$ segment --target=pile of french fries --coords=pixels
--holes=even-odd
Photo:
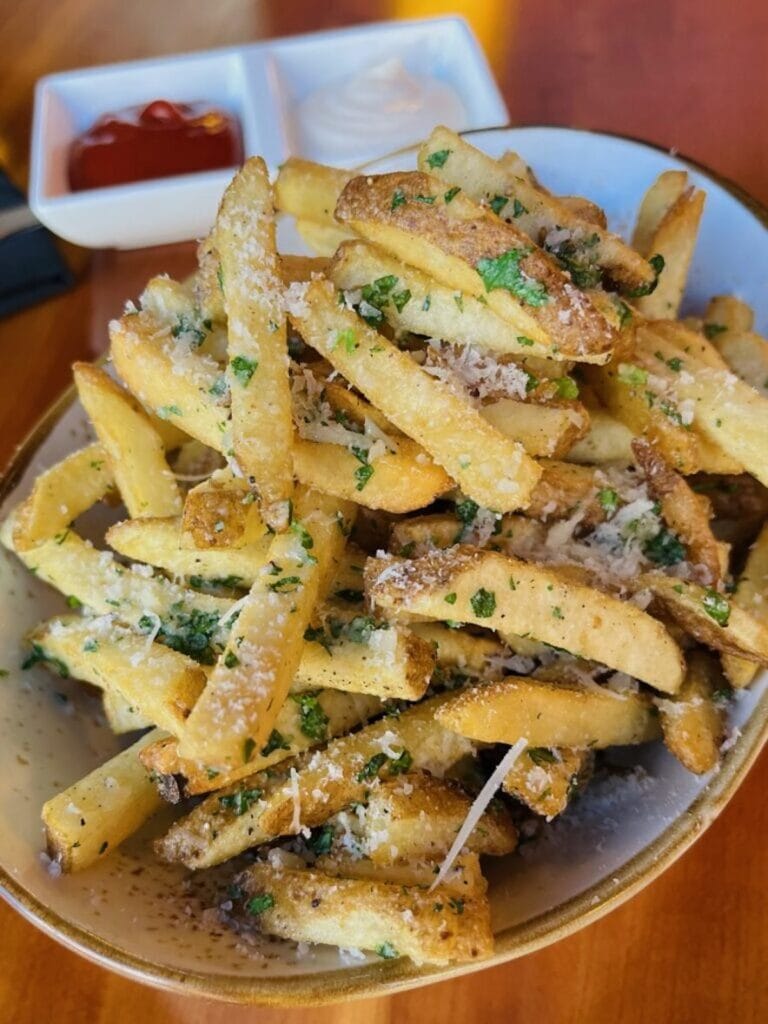
[[[116,734],[141,733],[122,753],[44,804],[49,853],[66,873],[85,869],[107,856],[168,801],[180,815],[154,845],[160,858],[196,871],[238,858],[228,896],[233,914],[263,933],[439,964],[487,957],[494,947],[480,858],[513,853],[521,819],[555,820],[606,765],[605,749],[662,740],[689,771],[706,774],[718,766],[732,689],[748,687],[768,658],[768,342],[754,333],[752,311],[736,298],[715,297],[700,320],[678,318],[705,197],[679,170],[662,174],[644,197],[631,246],[609,231],[601,208],[582,197],[551,195],[516,153],[492,159],[446,128],[436,128],[418,151],[418,170],[360,176],[291,158],[271,184],[263,160],[250,159],[232,181],[190,281],[155,278],[110,328],[113,375],[92,364],[73,367],[79,397],[93,425],[94,442],[43,473],[2,527],[2,540],[36,575],[66,596],[68,610],[32,631],[27,659],[102,690],[106,718]],[[77,533],[77,519],[98,501],[123,507],[98,549]],[[280,255],[275,244],[276,214],[291,215],[316,257]]]

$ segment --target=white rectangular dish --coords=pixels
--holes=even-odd
[[[408,73],[429,76],[452,88],[461,100],[463,113],[451,127],[462,129],[490,127],[507,123],[507,110],[481,48],[465,21],[457,16],[413,21],[381,23],[261,42],[244,46],[64,72],[46,76],[37,83],[34,106],[29,203],[38,220],[64,239],[89,248],[136,248],[197,238],[205,234],[212,223],[221,194],[233,174],[230,168],[76,192],[70,191],[67,180],[67,152],[74,138],[107,112],[164,98],[180,102],[206,100],[237,117],[242,130],[245,155],[262,154],[273,169],[291,153],[317,159],[326,156],[300,129],[297,106],[314,91],[373,66],[398,59]],[[402,138],[382,140],[373,135],[348,152],[354,165],[389,150],[415,142],[404,117]]]

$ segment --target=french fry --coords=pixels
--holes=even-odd
[[[435,713],[441,725],[474,740],[512,744],[524,737],[528,747],[598,749],[610,746],[645,743],[659,736],[658,722],[650,699],[643,694],[630,692],[621,694],[598,687],[563,679],[553,682],[521,676],[483,683],[451,696]]]
[[[382,702],[374,697],[331,690],[320,690],[310,694],[311,700],[299,690],[284,703],[275,721],[275,726],[266,744],[247,765],[240,765],[228,772],[216,772],[197,761],[181,759],[178,752],[178,741],[173,737],[167,737],[144,748],[141,753],[141,760],[148,772],[163,776],[173,775],[184,776],[184,793],[192,796],[231,786],[240,780],[266,769],[332,738],[345,734],[379,714],[383,708]]]
[[[657,203],[655,196],[647,197],[643,202],[638,220],[639,228],[635,233],[635,246],[645,257],[660,256],[664,259],[663,270],[656,286],[650,294],[641,295],[636,301],[639,312],[649,318],[676,317],[679,311],[697,238],[705,200],[705,193],[692,187],[686,187],[665,210],[659,220],[649,209]],[[650,230],[646,233],[652,219],[657,221]],[[672,192],[676,190],[678,184],[673,184]],[[652,185],[650,193],[657,187]]]
[[[162,801],[139,759],[139,753],[146,746],[162,737],[160,730],[153,730],[135,743],[45,803],[42,813],[49,854],[60,864],[62,871],[69,873],[85,869],[114,850],[160,808]]]
[[[545,405],[520,401],[516,399],[506,398],[485,404],[480,410],[481,416],[507,438],[521,444],[529,455],[536,457],[557,458],[564,457],[578,440],[587,433],[589,426],[589,416],[585,408],[578,403]]]
[[[451,477],[425,453],[421,447],[409,438],[398,439],[398,451],[383,453],[371,463],[341,445],[299,440],[294,443],[294,465],[297,477],[305,486],[341,499],[353,501],[368,508],[397,513],[409,512],[429,504],[454,486]]]
[[[16,512],[12,546],[18,551],[27,550],[64,532],[72,521],[105,496],[114,486],[114,480],[103,448],[98,444],[93,444],[71,454],[38,476],[29,495]]]
[[[332,877],[315,870],[274,867],[264,862],[253,865],[238,877],[238,884],[245,892],[244,910],[257,916],[261,931],[298,941],[339,945],[372,950],[385,959],[408,956],[417,964],[442,965],[473,961],[490,955],[493,948],[489,906],[484,889],[467,888],[458,896],[455,887],[440,886],[432,891],[379,881]]]
[[[197,352],[184,336],[174,337],[171,328],[159,321],[146,310],[127,314],[109,324],[111,357],[118,374],[130,390],[147,407],[162,410],[168,421],[209,447],[219,450],[223,447],[223,435],[228,426],[229,413],[224,404],[228,391],[226,380],[219,364],[211,357]]]
[[[279,254],[279,270],[281,278],[286,285],[296,282],[309,281],[315,273],[325,275],[328,269],[329,261],[323,258],[294,254]]]
[[[593,751],[569,747],[552,749],[545,747],[529,747],[522,752],[501,785],[504,791],[522,802],[535,812],[550,821],[564,811],[573,795],[589,778],[594,760]]]
[[[680,538],[687,548],[687,560],[697,567],[703,567],[708,584],[716,584],[722,580],[727,572],[728,555],[713,535],[710,525],[712,510],[710,502],[704,495],[696,493],[679,474],[674,471],[657,451],[645,439],[637,439],[632,443],[636,458],[646,477],[650,494],[660,502],[662,518]]]
[[[212,640],[217,635],[216,626],[219,616],[223,616],[232,606],[232,601],[185,589],[161,577],[152,577],[115,563],[111,552],[101,551],[89,545],[73,531],[69,531],[30,550],[17,552],[22,562],[35,572],[38,577],[66,595],[71,596],[99,615],[113,615],[126,625],[137,626],[144,617],[167,622],[169,626],[187,615],[198,613],[209,620],[209,632]],[[11,550],[14,519],[11,515],[0,528],[0,541]]]
[[[402,768],[424,769],[439,777],[473,749],[472,742],[436,724],[435,711],[446,698],[437,697],[371,724],[356,732],[331,740],[324,750],[316,752],[303,764],[285,763],[270,776],[262,772],[248,777],[237,786],[212,794],[156,842],[155,850],[162,859],[196,869],[212,866],[279,835],[297,834],[303,828],[318,825],[374,788],[379,778],[400,774]],[[259,794],[246,798],[237,793]]]
[[[599,268],[605,269],[611,278],[632,290],[649,286],[654,282],[654,272],[642,256],[593,220],[585,220],[574,211],[572,205],[539,188],[527,178],[511,172],[501,163],[471,145],[450,129],[441,126],[434,129],[419,151],[418,160],[419,169],[436,177],[448,185],[458,186],[475,202],[490,206],[504,221],[511,222],[535,242],[549,232],[556,233],[566,268],[573,267],[573,280],[578,286],[583,276],[589,279],[588,287],[599,283]]]
[[[616,332],[583,293],[577,290],[551,257],[532,246],[527,236],[458,192],[447,201],[443,183],[428,174],[410,172],[353,178],[344,188],[336,208],[336,218],[362,236],[406,262],[415,265],[446,286],[475,297],[484,296],[490,307],[520,334],[548,347],[560,358],[605,363],[616,342]]]
[[[768,626],[726,596],[713,589],[658,573],[648,573],[638,579],[638,585],[651,591],[662,604],[667,613],[687,632],[701,643],[715,650],[768,666]]]
[[[678,647],[661,624],[635,606],[566,579],[559,570],[534,565],[494,552],[461,547],[437,552],[409,562],[386,555],[368,560],[365,575],[366,594],[373,605],[382,609],[474,624],[491,629],[503,636],[525,635],[598,662],[638,678],[661,691],[675,693],[683,681],[683,661]],[[529,741],[536,746],[547,745],[547,741]],[[566,741],[549,745],[575,745]]]
[[[768,459],[764,439],[768,430],[768,401],[731,373],[708,366],[683,353],[663,335],[649,327],[639,329],[638,336],[642,336],[646,330],[652,333],[646,345],[661,357],[643,355],[644,365],[651,366],[650,359],[656,364],[653,371],[666,381],[672,399],[678,406],[681,401],[689,403],[693,407],[693,427],[764,484],[768,483]],[[674,370],[669,366],[670,359],[678,369]]]
[[[746,612],[763,626],[768,628],[768,602],[765,597],[768,592],[768,527],[764,526],[748,554],[746,563],[738,579],[735,593],[732,598],[732,605]],[[730,653],[723,653],[722,658],[723,669],[730,684],[737,688],[743,688],[750,685],[756,676],[758,667],[754,662],[746,660]]]
[[[197,305],[203,317],[223,322],[226,318],[223,299],[223,293],[220,281],[220,262],[215,243],[215,230],[211,230],[207,236],[199,242],[197,250],[198,270],[195,275],[193,288]]]
[[[390,780],[381,784],[370,796],[359,830],[359,839],[363,852],[376,864],[401,864],[440,861],[450,848],[471,807],[472,799],[455,783],[437,779],[425,773],[409,773],[406,780]],[[470,851],[481,855],[502,856],[512,852],[516,847],[517,833],[505,807],[490,806],[483,814],[465,844]]]
[[[734,298],[723,296],[713,298],[708,305],[703,329],[706,335],[731,369],[743,380],[765,396],[768,395],[768,341],[752,331],[754,315],[750,307]]]
[[[344,187],[353,176],[353,172],[324,165],[296,157],[289,157],[280,167],[275,184],[275,203],[278,210],[302,220],[307,220],[341,229],[334,217],[335,206]]]
[[[323,258],[329,258],[333,256],[339,245],[353,237],[352,233],[344,229],[339,225],[333,225],[305,219],[298,219],[295,226],[300,237],[317,256]]]
[[[71,675],[107,691],[114,690],[144,719],[172,734],[178,734],[205,685],[205,674],[198,664],[187,656],[102,618],[92,619],[76,616],[62,616],[42,624],[29,635],[29,642],[48,659],[52,658],[66,665]]]
[[[586,434],[575,442],[563,458],[573,463],[599,465],[605,463],[613,463],[617,465],[629,465],[632,461],[631,442],[634,434],[623,422],[612,415],[607,409],[588,404],[589,425]]]
[[[718,347],[720,339],[729,334],[736,335],[751,332],[754,327],[754,312],[749,305],[733,296],[715,296],[709,301],[704,320],[711,329],[705,331],[707,337]]]
[[[216,769],[250,761],[253,752],[262,748],[267,741],[301,658],[301,642],[315,606],[330,584],[345,541],[345,524],[354,520],[353,508],[311,491],[300,493],[289,532],[276,535],[268,551],[269,560],[244,600],[228,643],[211,673],[206,687],[190,715],[180,740],[180,756],[199,759]]]
[[[324,620],[333,628],[317,627],[304,634],[307,639],[294,680],[294,686],[321,687],[368,694],[390,699],[417,700],[424,696],[436,661],[431,645],[401,625],[375,622],[366,616],[340,618],[331,615]]]
[[[224,327],[226,316],[223,307],[210,317],[195,304],[194,279],[182,284],[163,274],[150,279],[140,297],[140,309],[151,316],[171,337],[179,340],[190,349],[203,356],[208,356],[219,362],[226,361],[227,332]],[[216,276],[218,279],[218,255],[216,261]],[[217,280],[216,291],[221,295]]]
[[[153,725],[152,721],[141,714],[136,707],[132,705],[116,690],[105,690],[102,694],[102,709],[108,725],[113,734],[121,736],[132,732],[149,728]]]
[[[101,368],[85,363],[76,363],[73,368],[78,394],[99,438],[122,499],[132,517],[176,515],[181,511],[181,498],[177,483],[166,461],[162,441],[144,413],[130,396],[125,392]]]
[[[701,775],[715,768],[720,758],[720,749],[724,736],[724,713],[713,701],[716,690],[722,683],[717,664],[712,657],[701,651],[695,651],[690,654],[685,681],[677,695],[657,701],[664,740],[667,747],[689,771]]]
[[[660,174],[644,195],[638,213],[632,239],[632,247],[641,254],[649,254],[652,250],[653,238],[665,216],[687,189],[688,176],[686,171],[669,170]]]
[[[488,304],[470,294],[461,293],[434,280],[426,273],[399,261],[384,250],[362,240],[342,242],[331,261],[329,275],[338,288],[348,291],[362,290],[363,309],[369,320],[385,320],[396,329],[475,346],[487,351],[546,357],[551,351],[550,347],[519,334],[510,324],[495,313]],[[371,299],[381,303],[379,307]]]
[[[291,448],[293,433],[285,319],[276,250],[273,199],[266,166],[261,158],[250,158],[226,189],[217,218],[215,231],[224,284],[224,303],[228,321],[228,356],[227,377],[231,394],[232,442],[238,462],[261,497],[265,518],[274,525],[288,526],[287,503],[294,487]]]
[[[162,568],[172,576],[185,577],[195,586],[212,585],[235,587],[250,587],[265,563],[269,544],[269,536],[265,529],[263,539],[256,543],[240,547],[196,549],[182,547],[183,536],[180,517],[164,519],[125,520],[110,527],[105,539],[114,550],[128,558]]]
[[[428,375],[393,344],[364,323],[351,311],[339,307],[330,283],[315,281],[307,289],[304,316],[293,315],[292,319],[308,343],[323,355],[397,426],[424,447],[460,485],[464,491],[485,506],[505,511],[524,505],[539,475],[537,467],[520,446],[508,440],[482,420],[478,413],[441,383]],[[395,393],[390,385],[391,379],[398,379],[399,385]]]
[[[221,469],[214,472],[205,480],[191,489],[186,495],[182,514],[180,544],[190,550],[210,550],[222,552],[245,549],[265,552],[270,543],[270,533],[246,480],[235,476],[230,469]]]
[[[504,657],[507,647],[492,636],[475,636],[463,630],[455,629],[433,622],[413,622],[410,627],[412,632],[433,646],[438,666],[454,668],[467,674],[480,675],[488,670],[491,659]]]

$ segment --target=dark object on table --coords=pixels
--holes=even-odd
[[[177,175],[232,167],[242,162],[243,154],[240,125],[231,115],[204,102],[179,103],[157,100],[143,107],[133,107],[105,115],[72,143],[69,159],[69,180],[72,191],[110,186]]]
[[[50,233],[32,218],[24,215],[26,204],[24,195],[12,185],[5,174],[0,171],[0,318],[66,290],[73,282],[73,276],[61,257]]]

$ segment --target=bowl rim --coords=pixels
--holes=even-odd
[[[0,865],[0,895],[29,922],[66,947],[88,959],[127,978],[165,990],[240,1004],[282,1007],[316,1006],[375,996],[386,996],[500,965],[563,939],[605,916],[650,884],[688,849],[720,814],[761,752],[768,737],[768,691],[756,705],[737,742],[727,753],[719,770],[692,803],[659,836],[616,871],[570,899],[495,935],[495,955],[479,962],[445,967],[418,967],[406,959],[339,970],[265,979],[222,973],[189,972],[163,966],[127,952],[53,912]],[[728,192],[768,230],[768,208],[735,183],[697,161],[631,135],[558,125],[531,124],[475,129],[460,133],[469,137],[517,129],[548,129],[622,140],[675,157]],[[76,397],[71,384],[45,411],[14,452],[0,475],[0,503],[10,495],[36,452]],[[410,145],[388,156],[415,149]]]

